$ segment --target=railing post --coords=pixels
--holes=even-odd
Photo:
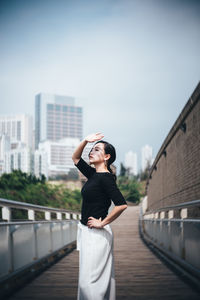
[[[50,221],[51,219],[51,212],[47,211],[45,211],[45,220],[46,220]]]
[[[174,218],[174,210],[169,210],[168,213],[168,219],[170,219]]]
[[[182,220],[181,223],[181,235],[180,242],[181,246],[180,244],[181,250],[181,258],[184,259],[185,259],[185,241],[184,226],[187,224],[184,224],[183,219],[187,218],[188,216],[188,210],[187,208],[183,208],[180,213],[181,219]]]
[[[63,227],[64,225],[62,221],[61,223],[61,238],[62,246],[64,246],[64,239],[63,234],[64,236]]]
[[[9,272],[12,273],[14,270],[15,272],[14,263],[14,248],[13,235],[15,232],[20,226],[21,225],[11,225],[9,228],[9,250],[10,264],[10,268]]]
[[[189,217],[188,216],[188,209],[187,208],[183,208],[182,210],[181,208],[181,214],[180,212],[181,219]]]
[[[32,220],[35,221],[35,211],[31,209],[28,209],[28,220]]]
[[[166,218],[166,212],[165,211],[161,211],[160,214],[160,238],[159,236],[160,240],[160,244],[162,247],[164,243],[164,239],[165,237],[163,236],[163,232],[164,222],[163,224],[164,221],[162,220]]]
[[[40,224],[33,224],[34,230],[35,244],[35,255],[34,260],[37,260],[38,258],[38,243],[37,232],[38,228],[42,225]]]
[[[72,219],[76,220],[77,218],[77,216],[74,212],[72,215]]]
[[[52,230],[53,224],[51,223],[49,223],[50,235],[50,248],[49,252],[51,253],[53,250],[53,243]]]
[[[65,217],[66,219],[70,219],[70,213],[65,213]]]
[[[161,211],[160,214],[160,219],[165,219],[166,218],[166,214],[165,211]]]
[[[11,219],[11,208],[9,207],[4,206],[2,209],[2,219],[8,221],[12,220]]]
[[[169,210],[168,213],[168,233],[169,239],[171,236],[171,219],[174,218],[174,210]],[[169,246],[168,250],[171,251],[172,251],[171,245],[171,241],[169,242]]]
[[[56,212],[56,216],[57,220],[62,220],[62,213],[60,212]]]
[[[9,226],[8,231],[9,232],[8,235],[9,235],[8,238],[8,258],[9,264],[8,273],[12,273],[13,271],[13,265],[14,267],[13,258],[13,243],[12,228],[13,227]]]

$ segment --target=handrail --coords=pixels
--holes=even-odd
[[[169,222],[169,221],[172,222],[179,222],[184,223],[182,222],[187,223],[187,222],[189,223],[191,222],[196,223],[200,223],[200,219],[189,219],[183,218],[185,219],[181,218],[183,219],[174,218],[172,219],[171,217],[170,221],[168,218],[158,218],[153,220],[154,222],[159,221],[166,222],[164,221]],[[151,220],[152,222],[152,218],[145,218],[144,221],[146,221]]]
[[[143,214],[146,215],[162,211],[177,209],[179,209],[189,207],[200,206],[200,200],[194,200],[192,201],[184,202],[179,204],[168,206],[163,207],[158,209],[150,210],[147,211]]]
[[[0,207],[2,207],[2,219],[7,221],[10,222],[11,220],[11,209],[23,209],[28,211],[28,220],[36,221],[35,220],[35,212],[37,211],[44,212],[45,214],[45,220],[51,220],[51,213],[56,213],[56,217],[58,220],[62,220],[62,214],[65,214],[65,218],[68,219],[78,219],[80,216],[80,212],[64,209],[50,207],[38,205],[11,200],[0,198]]]
[[[77,212],[69,210],[56,208],[44,206],[38,205],[27,203],[22,202],[18,201],[11,200],[0,198],[0,206],[6,206],[14,208],[21,208],[23,207],[24,209],[35,208],[35,210],[40,211],[45,211],[58,212],[62,212],[75,213],[79,214],[79,212]]]
[[[30,220],[22,221],[12,221],[4,222],[0,222],[0,228],[1,226],[10,225],[23,225],[38,224],[42,224],[57,223],[61,223],[63,221],[70,221],[68,220],[59,220],[56,219],[52,220],[42,220],[34,221]]]

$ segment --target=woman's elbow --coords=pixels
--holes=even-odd
[[[124,211],[128,206],[129,205],[126,204],[118,206],[121,211]]]
[[[75,165],[76,164],[79,162],[80,158],[78,156],[78,158],[74,156],[72,156],[72,159]]]

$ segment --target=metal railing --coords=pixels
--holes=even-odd
[[[2,208],[2,220],[9,221],[11,221],[12,215],[12,209],[22,209],[27,211],[28,213],[28,220],[30,220],[34,221],[35,219],[35,214],[37,211],[42,212],[44,212],[44,216],[45,220],[51,220],[51,213],[55,213],[56,215],[57,220],[62,220],[63,216],[66,219],[79,219],[80,215],[80,212],[76,212],[64,209],[55,208],[37,205],[32,204],[28,203],[20,202],[17,201],[4,199],[0,198],[0,205]]]
[[[197,213],[197,217],[191,217],[192,215],[190,212],[192,208],[194,214],[194,208],[199,211],[200,204],[200,200],[193,201],[149,211],[147,211],[147,206],[148,198],[145,196],[140,206],[140,215],[139,222],[140,232],[143,238],[148,242],[152,244],[170,259],[176,263],[197,279],[199,285],[200,283],[200,219]]]
[[[69,245],[76,242],[77,223],[80,218],[80,213],[67,210],[36,205],[15,201],[3,199],[0,199],[2,222],[0,222],[0,283],[27,268],[39,262],[46,257],[52,256],[56,253],[65,249]],[[28,220],[22,221],[12,221],[12,209],[22,209],[27,211]],[[44,212],[44,220],[35,220],[36,212]],[[56,219],[52,219],[52,214],[56,214]]]

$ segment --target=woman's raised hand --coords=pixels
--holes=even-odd
[[[99,133],[94,133],[92,134],[91,134],[85,137],[85,139],[86,141],[91,143],[92,142],[98,141],[99,140],[103,138],[105,136],[103,134]]]

